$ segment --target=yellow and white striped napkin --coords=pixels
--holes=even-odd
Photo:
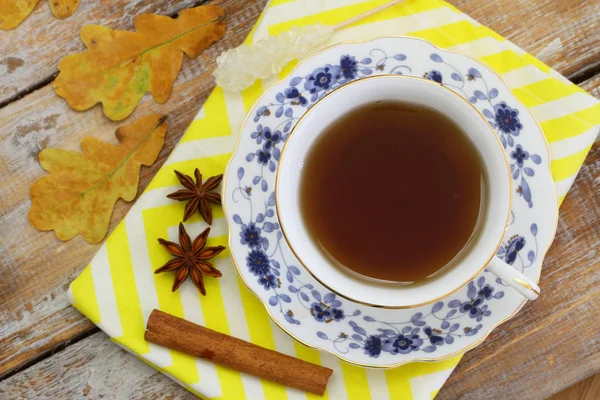
[[[171,258],[156,242],[158,237],[175,239],[185,204],[167,199],[166,195],[180,187],[173,170],[189,174],[198,166],[206,177],[222,173],[233,151],[241,124],[246,113],[265,88],[286,75],[292,69],[291,64],[280,76],[258,82],[242,93],[225,92],[217,86],[171,155],[139,199],[80,276],[71,284],[70,297],[72,304],[108,334],[111,339],[173,378],[202,398],[239,399],[301,399],[315,397],[234,371],[187,355],[145,342],[143,336],[147,319],[152,309],[157,308],[227,334],[334,369],[325,399],[433,399],[461,357],[434,363],[413,363],[391,370],[369,370],[349,365],[328,354],[320,353],[295,342],[271,322],[262,304],[254,297],[237,276],[227,252],[215,264],[223,273],[223,279],[206,279],[208,296],[201,297],[191,282],[186,282],[176,294],[171,292],[172,276],[165,274],[154,275],[153,271]],[[329,44],[350,40],[362,40],[389,34],[414,36],[428,40],[440,47],[462,52],[478,59],[500,73],[515,95],[530,109],[540,122],[551,147],[553,161],[551,166],[559,198],[562,202],[598,133],[600,122],[600,102],[521,49],[441,0],[408,0],[333,35]],[[388,0],[271,0],[246,42],[278,34],[292,27],[315,23],[336,24],[382,4]],[[217,210],[210,245],[227,245],[227,227],[221,210]],[[205,223],[196,215],[186,224],[189,234],[196,235],[204,229]]]

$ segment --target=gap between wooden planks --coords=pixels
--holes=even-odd
[[[6,279],[0,280],[0,302],[6,310],[0,309],[0,377],[51,352],[72,338],[94,329],[90,322],[67,304],[64,294],[70,282],[90,260],[98,247],[85,244],[80,238],[66,243],[59,243],[52,233],[41,233],[27,225],[26,214],[29,207],[28,188],[33,181],[44,174],[37,162],[37,154],[43,147],[54,146],[78,150],[81,137],[90,135],[114,142],[114,129],[119,125],[106,120],[97,108],[87,113],[76,113],[68,109],[62,100],[55,96],[49,83],[61,55],[82,49],[77,33],[84,23],[99,22],[115,28],[130,29],[133,15],[143,12],[175,13],[180,9],[195,5],[198,1],[130,1],[118,0],[108,5],[84,1],[76,19],[54,20],[44,4],[24,24],[18,35],[0,37],[0,48],[7,49],[14,42],[25,61],[22,67],[12,63],[13,72],[8,75],[8,63],[0,62],[0,88],[5,88],[7,80],[19,82],[16,93],[33,86],[36,90],[0,109],[0,171],[11,170],[0,189],[0,217],[10,237],[0,237],[0,249],[6,249],[0,261],[0,271]],[[571,0],[550,6],[548,1],[538,2],[500,0],[493,2],[477,0],[452,2],[457,6],[534,54],[542,54],[542,58],[565,74],[579,76],[598,55],[598,36],[594,23],[600,13],[600,1],[591,1],[577,7]],[[219,1],[230,13],[228,34],[224,40],[195,61],[186,60],[181,74],[176,82],[172,99],[167,104],[159,105],[146,98],[131,120],[152,112],[166,112],[170,114],[170,134],[156,165],[142,170],[140,194],[173,147],[212,88],[213,83],[209,72],[214,65],[214,58],[225,48],[238,45],[249,30],[266,1]],[[130,205],[120,201],[112,220],[111,228],[124,216]],[[592,79],[587,89],[598,88],[600,81]],[[39,49],[39,56],[26,56],[31,48]],[[525,15],[541,16],[532,22]],[[36,86],[42,77],[46,85]],[[29,71],[22,75],[14,75],[19,71]],[[19,81],[20,76],[26,77],[29,81]],[[492,348],[500,345],[485,343]]]

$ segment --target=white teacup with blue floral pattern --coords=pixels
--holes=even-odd
[[[495,132],[484,117],[467,101],[452,91],[435,82],[419,78],[396,75],[383,75],[370,77],[354,81],[331,92],[318,101],[296,124],[285,145],[277,171],[276,190],[277,211],[282,230],[291,249],[310,273],[333,292],[354,301],[378,307],[395,308],[413,307],[433,302],[450,294],[469,282],[485,268],[516,289],[527,298],[533,300],[539,296],[539,288],[535,282],[494,256],[502,242],[510,214],[512,197],[510,170],[503,147]],[[326,128],[342,116],[357,108],[374,103],[381,100],[399,101],[432,107],[458,124],[480,154],[484,168],[485,193],[477,228],[467,244],[451,262],[438,273],[418,283],[398,283],[382,281],[361,276],[339,267],[321,251],[311,238],[301,216],[299,191],[303,164],[313,143]],[[391,185],[403,184],[390,181]],[[344,199],[330,199],[337,202]]]

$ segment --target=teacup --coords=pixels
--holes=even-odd
[[[539,288],[536,283],[495,256],[502,242],[511,212],[512,191],[510,169],[503,147],[492,127],[473,105],[449,89],[430,80],[396,75],[383,75],[354,81],[331,92],[315,103],[297,123],[289,136],[283,149],[277,172],[276,189],[277,212],[282,230],[291,249],[310,274],[333,292],[353,301],[378,307],[397,308],[415,307],[436,301],[456,291],[478,275],[485,268],[514,288],[527,298],[533,300],[539,296]],[[303,166],[314,142],[327,128],[352,110],[372,104],[379,101],[395,101],[431,107],[447,117],[459,126],[479,154],[484,168],[487,194],[481,208],[477,232],[447,266],[438,273],[422,281],[411,284],[384,281],[365,277],[339,267],[313,241],[303,221],[300,203],[300,185]]]

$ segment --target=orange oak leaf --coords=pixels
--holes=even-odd
[[[130,202],[135,198],[138,188],[140,165],[148,166],[154,163],[163,145],[168,126],[165,122],[166,117],[159,115],[152,115],[140,119],[116,130],[116,136],[121,142],[117,145],[111,145],[92,137],[84,137],[81,142],[82,153],[54,148],[46,148],[39,154],[40,165],[51,174],[37,180],[30,188],[31,206],[28,217],[34,227],[43,231],[54,230],[60,240],[68,240],[81,233],[88,243],[99,243],[106,235],[115,202],[120,198]]]
[[[224,10],[216,6],[201,6],[191,9],[183,10],[177,19],[145,13],[134,18],[135,32],[125,31],[117,31],[98,25],[89,25],[82,28],[81,38],[88,50],[64,57],[58,66],[60,72],[54,82],[55,93],[65,99],[71,108],[80,111],[86,110],[102,102],[105,115],[113,120],[122,120],[131,114],[145,93],[149,91],[157,102],[162,103],[166,102],[171,94],[173,84],[180,70],[184,53],[191,58],[196,58],[208,47],[223,36],[226,28]]]
[[[9,30],[14,28],[20,24],[28,16],[29,16],[39,1],[40,0],[0,0],[0,30]],[[60,19],[66,18],[72,15],[78,7],[80,0],[49,0],[50,8],[54,16]]]

